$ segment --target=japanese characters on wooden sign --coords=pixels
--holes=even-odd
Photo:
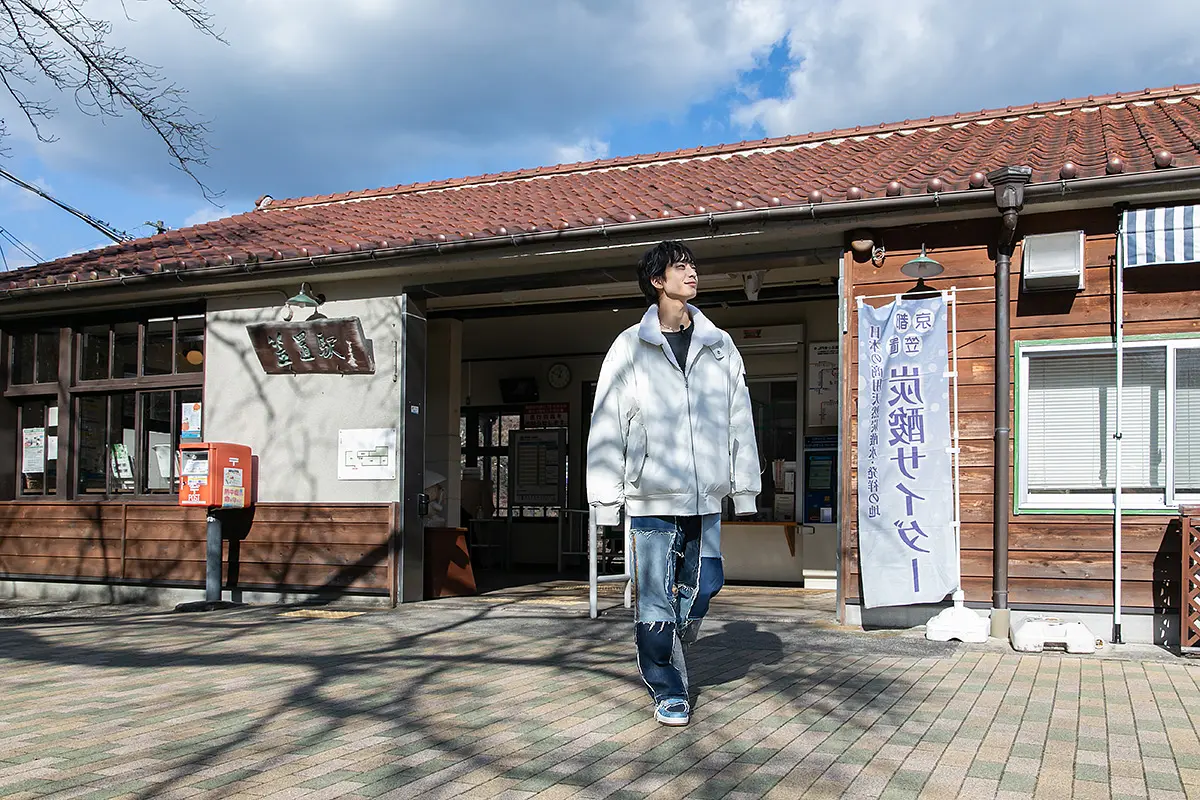
[[[247,325],[247,331],[264,371],[269,374],[373,374],[375,370],[374,356],[370,341],[366,339],[359,318],[320,318],[296,322],[272,322]]]

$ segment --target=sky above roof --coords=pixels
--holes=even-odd
[[[693,0],[604,0],[523,0],[507,4],[472,0],[338,0],[208,0],[227,45],[198,33],[162,0],[125,0],[126,16],[116,0],[93,0],[87,9],[114,20],[113,39],[187,90],[189,104],[209,126],[210,161],[196,175],[221,196],[214,206],[188,177],[173,168],[162,144],[134,119],[102,120],[76,112],[72,99],[38,86],[28,92],[53,101],[61,112],[45,127],[58,141],[39,142],[9,97],[0,101],[8,151],[0,166],[72,205],[136,236],[150,235],[152,220],[177,228],[249,210],[258,196],[297,197],[861,125],[1194,82],[1200,75],[1200,41],[1190,32],[1188,0],[1129,3],[1112,0],[1014,0],[1004,5],[956,0]],[[110,243],[99,232],[22,189],[0,181],[0,226],[46,260]],[[0,241],[9,268],[34,262],[6,241]]]

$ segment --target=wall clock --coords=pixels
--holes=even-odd
[[[554,389],[559,390],[566,388],[571,383],[571,372],[568,366],[563,363],[559,362],[551,365],[548,370],[547,375],[548,384]]]

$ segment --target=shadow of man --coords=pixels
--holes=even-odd
[[[734,621],[723,624],[719,633],[703,637],[690,647],[687,654],[688,670],[691,678],[690,685],[691,702],[694,708],[703,688],[731,683],[744,679],[753,667],[759,665],[768,666],[778,663],[782,658],[782,641],[776,634],[758,629],[757,623],[749,621]]]

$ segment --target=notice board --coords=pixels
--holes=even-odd
[[[545,430],[518,430],[509,432],[509,506],[543,506],[564,507],[566,502],[566,431],[561,429]]]

